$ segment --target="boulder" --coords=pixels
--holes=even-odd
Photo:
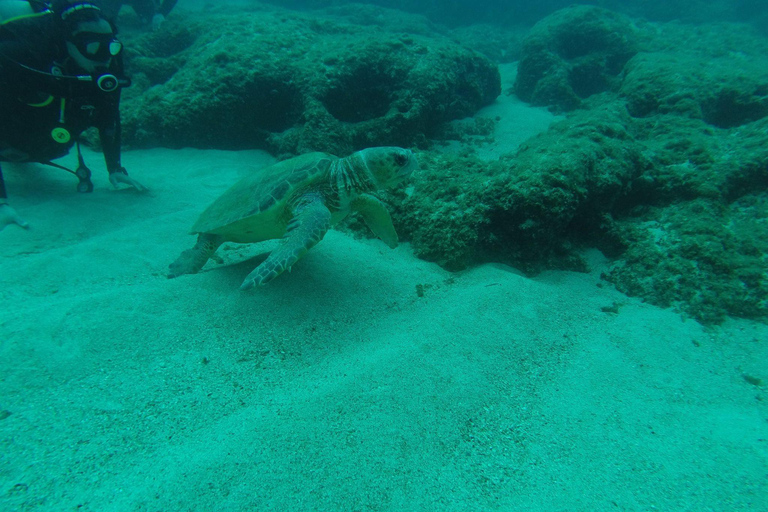
[[[524,42],[514,91],[521,99],[534,105],[550,107],[554,112],[570,111],[581,106],[583,100],[595,94],[618,89],[623,68],[629,59],[638,52],[639,33],[630,19],[620,14],[597,7],[585,6],[574,6],[555,12],[534,25]]]
[[[128,90],[123,105],[123,130],[126,143],[135,147],[165,146],[231,149],[262,148],[277,154],[292,154],[320,150],[343,154],[372,145],[419,146],[446,121],[469,116],[494,100],[501,90],[498,68],[488,59],[438,34],[425,35],[401,33],[378,17],[352,16],[354,10],[320,16],[269,8],[236,13],[218,12],[175,17],[160,32],[138,36],[129,43],[128,65],[137,87]],[[363,14],[370,13],[370,7],[364,7]]]

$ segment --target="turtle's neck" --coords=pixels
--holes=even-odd
[[[336,190],[340,198],[353,196],[357,194],[368,192],[375,188],[373,178],[364,159],[357,152],[345,158],[341,158],[332,164],[330,175],[331,186]]]

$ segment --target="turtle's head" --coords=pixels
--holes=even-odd
[[[392,187],[409,177],[412,172],[418,168],[418,163],[415,156],[411,150],[395,147],[373,147],[358,152],[358,156],[373,178],[377,189],[380,189]]]

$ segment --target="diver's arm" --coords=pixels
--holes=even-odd
[[[106,165],[109,172],[109,178],[112,185],[116,187],[120,184],[128,185],[140,191],[147,191],[147,188],[136,180],[128,176],[126,169],[121,164],[121,142],[119,117],[114,126],[99,129],[104,155]]]
[[[120,172],[125,173],[125,169],[121,165],[121,129],[119,113],[115,108],[113,114],[105,119],[105,121],[98,126],[100,139],[102,145],[106,167],[110,175],[116,172]]]
[[[0,98],[4,100],[15,97],[14,94],[15,90],[10,86],[15,78],[13,75],[14,67],[8,59],[13,56],[18,46],[15,42],[2,42],[0,45]],[[12,207],[8,203],[7,189],[5,184],[1,166],[0,169],[0,232],[8,225],[15,224],[25,229],[29,228],[28,223],[22,219]]]
[[[163,15],[165,18],[175,6],[178,0],[164,0],[160,6],[157,11],[157,13]]]
[[[119,106],[120,102],[120,91],[117,90],[104,97],[102,101],[97,107],[97,118],[95,124],[99,132],[100,141],[102,146],[106,167],[110,175],[117,172],[121,173],[125,173],[125,169],[121,166],[121,127]]]
[[[137,189],[139,191],[147,191],[148,189],[136,180],[128,176],[126,169],[121,164],[121,128],[119,110],[119,96],[114,101],[109,104],[108,111],[103,120],[98,127],[106,166],[109,173],[109,178],[112,185],[116,187],[120,184],[125,184]]]
[[[165,0],[158,6],[156,11],[151,20],[153,30],[158,30],[165,21],[165,19],[176,3],[176,0]]]
[[[127,2],[132,8],[139,18],[145,23],[147,23],[151,21],[156,13],[155,6],[155,2],[152,0],[133,0]]]
[[[98,6],[106,17],[111,20],[116,20],[119,13],[124,2],[123,0],[101,0]]]

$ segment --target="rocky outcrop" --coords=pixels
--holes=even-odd
[[[556,12],[537,23],[524,41],[515,89],[516,94],[523,100],[538,106],[548,106],[557,111],[569,111],[581,106],[583,100],[595,94],[615,90],[621,85],[620,75],[627,61],[637,53],[639,35],[630,19],[614,12],[599,8],[586,6],[575,6]]]
[[[446,121],[469,116],[500,94],[500,78],[496,66],[486,58],[439,35],[403,34],[375,17],[368,26],[359,9],[321,16],[271,9],[249,12],[189,15],[186,19],[177,18],[160,32],[136,38],[127,44],[129,69],[137,87],[128,90],[123,104],[124,132],[126,143],[139,147],[160,145],[170,147],[188,146],[229,149],[262,148],[281,155],[320,150],[343,154],[372,145],[419,146]],[[410,22],[426,24],[423,20],[410,18]]]
[[[543,21],[524,46],[518,88],[533,76],[532,96],[557,110],[569,110],[566,119],[551,126],[548,131],[527,141],[517,152],[489,164],[471,156],[422,158],[427,170],[414,177],[413,192],[395,216],[401,230],[410,236],[417,254],[455,269],[480,261],[502,261],[532,274],[546,268],[580,269],[579,247],[597,246],[615,261],[603,277],[621,290],[710,324],[722,321],[727,315],[768,319],[768,231],[768,93],[768,45],[742,26],[721,25],[706,27],[674,25],[644,26],[635,40],[634,54],[609,73],[606,55],[627,55],[625,42],[603,29],[616,17],[600,9],[577,6]],[[592,91],[574,88],[571,73],[583,65],[598,71],[591,83],[605,85]],[[584,48],[596,48],[594,41],[612,41],[616,48],[580,53],[576,42],[566,43],[568,34],[583,32]],[[522,66],[527,58],[542,66],[538,76]]]

